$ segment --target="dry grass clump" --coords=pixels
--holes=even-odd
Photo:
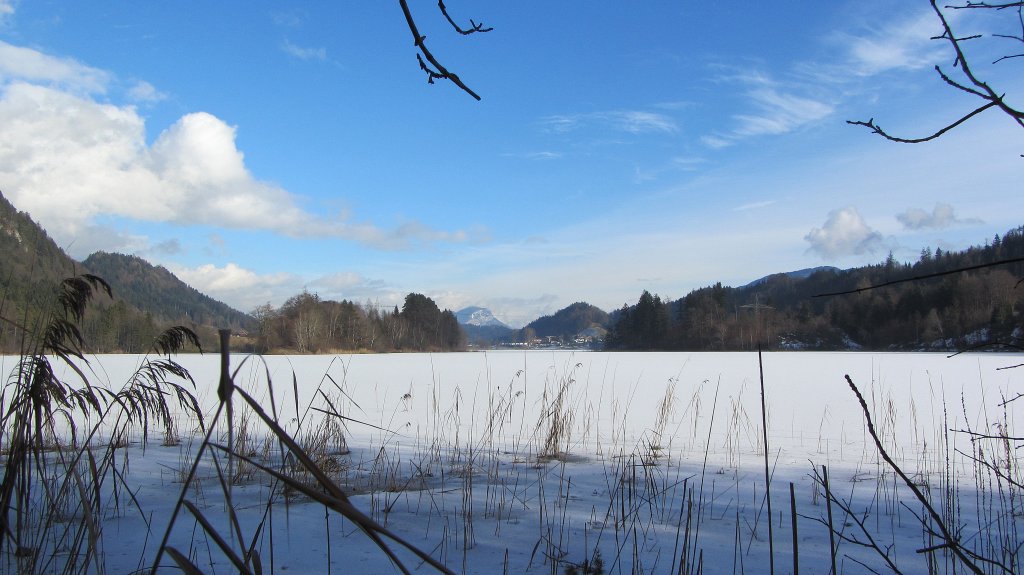
[[[261,573],[264,559],[257,544],[273,521],[274,506],[282,497],[287,505],[292,493],[322,505],[329,512],[324,518],[329,527],[331,512],[359,528],[404,574],[410,572],[392,548],[393,543],[406,549],[423,562],[444,573],[453,573],[429,554],[419,549],[352,504],[348,492],[341,487],[337,476],[345,467],[337,465],[336,456],[347,450],[340,422],[332,419],[349,420],[335,409],[333,403],[325,393],[318,391],[327,406],[310,408],[327,416],[308,433],[302,431],[310,410],[298,418],[298,431],[289,433],[278,420],[272,382],[268,379],[270,413],[247,391],[234,382],[240,366],[233,372],[229,370],[228,332],[222,332],[222,370],[218,396],[220,400],[213,422],[199,446],[152,564],[153,571],[161,565],[165,555],[179,568],[188,573],[202,573],[192,556],[169,543],[172,531],[180,528],[182,509],[189,513],[211,545],[241,573]],[[221,472],[221,457],[227,457],[227,468],[240,464],[251,466],[271,487],[266,503],[265,519],[246,533],[232,506],[232,484]],[[224,530],[211,522],[188,496],[190,486],[204,460],[217,468],[221,494],[228,512],[228,528]],[[237,450],[238,441],[218,442],[214,440],[216,427],[227,425],[220,437],[234,438],[235,404],[252,415],[253,425],[264,431],[277,446],[277,462],[270,461],[276,457],[259,456]],[[273,564],[273,545],[271,540],[269,561]]]
[[[541,440],[537,455],[538,460],[565,460],[569,454],[576,409],[570,395],[575,379],[576,372],[583,364],[577,362],[570,370],[555,380],[546,377],[542,396],[540,415],[534,432]]]
[[[175,419],[178,409],[202,421],[193,390],[196,386],[186,370],[168,356],[188,346],[199,347],[198,337],[188,328],[178,327],[166,331],[155,341],[151,352],[121,389],[110,389],[90,383],[79,324],[95,291],[111,292],[109,286],[100,278],[87,274],[62,281],[49,315],[21,323],[4,320],[22,329],[24,351],[0,393],[0,443],[7,454],[0,486],[0,551],[5,568],[22,573],[102,569],[102,514],[122,512],[135,501],[123,484],[127,458],[118,458],[115,451],[126,447],[137,432],[145,442],[154,426],[163,430],[164,437],[176,435]],[[56,364],[70,372],[72,380],[60,377]],[[39,332],[22,326],[41,326]]]

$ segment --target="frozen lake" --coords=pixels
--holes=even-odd
[[[554,394],[564,388],[565,407],[572,415],[572,426],[562,450],[578,456],[632,448],[658,430],[659,442],[687,456],[704,452],[710,432],[711,455],[732,455],[735,460],[760,449],[761,402],[759,361],[757,353],[620,353],[537,351],[494,351],[469,353],[324,356],[233,356],[232,368],[239,370],[235,382],[263,401],[268,397],[267,374],[272,381],[282,422],[296,417],[293,389],[298,389],[298,409],[304,413],[318,389],[339,400],[335,406],[347,416],[374,426],[347,425],[351,441],[378,441],[384,427],[393,442],[457,431],[477,438],[500,406],[506,423],[488,438],[505,448],[529,438]],[[1011,424],[1020,410],[1014,403],[1005,415],[997,405],[1023,391],[1024,369],[1000,369],[1024,362],[1024,356],[1007,354],[965,354],[949,358],[944,354],[772,352],[762,356],[770,451],[788,464],[814,460],[828,465],[856,464],[863,459],[866,434],[862,411],[844,377],[848,374],[865,395],[882,436],[891,438],[902,456],[914,460],[939,445],[944,429],[985,429],[1007,416]],[[207,413],[215,407],[220,358],[212,354],[178,356],[197,381],[197,394]],[[141,356],[106,355],[93,359],[94,381],[116,388],[139,366]],[[674,399],[661,428],[657,430],[657,414],[668,393]]]
[[[792,572],[789,485],[793,483],[805,572],[828,573],[830,548],[822,485],[814,476],[827,466],[836,497],[849,505],[840,522],[849,539],[836,544],[840,571],[853,574],[887,567],[879,554],[852,542],[873,532],[905,573],[952,572],[949,554],[931,553],[933,564],[915,550],[933,543],[915,516],[922,508],[879,458],[846,375],[861,389],[883,444],[896,461],[977,544],[979,533],[999,531],[983,548],[997,554],[999,540],[1017,541],[1019,494],[975,463],[979,448],[964,431],[987,433],[1014,429],[1024,403],[1002,404],[1023,391],[1024,369],[1002,369],[1024,362],[1024,356],[1005,354],[924,354],[775,352],[762,355],[775,532],[775,553],[768,549],[759,359],[757,353],[639,353],[494,351],[465,353],[322,356],[231,357],[237,383],[270,410],[271,386],[279,422],[297,438],[316,429],[325,409],[345,416],[345,453],[337,452],[338,481],[367,512],[459,572],[557,572],[600,549],[607,572],[665,572],[682,564],[707,571],[763,573],[766,560],[774,555],[782,572]],[[349,523],[324,524],[324,507],[289,511],[288,544],[273,543],[278,562],[295,572],[324,571],[329,564],[345,573],[346,560],[327,553],[324,531],[335,529],[367,573],[389,568],[386,560]],[[133,459],[139,500],[165,512],[174,468],[181,468],[194,447],[153,448]],[[188,355],[177,358],[194,376],[201,405],[209,417],[215,410],[220,357]],[[93,383],[118,388],[141,363],[141,356],[108,355],[91,358]],[[266,482],[255,479],[241,486],[234,502],[250,501],[254,510],[270,496]],[[113,520],[109,531],[130,532],[131,514]],[[312,555],[289,546],[304,539],[318,542]],[[208,550],[204,559],[215,571],[226,567]],[[1015,452],[1008,452],[1007,469],[1019,479]],[[151,557],[153,540],[137,542]],[[10,372],[14,358],[2,358],[4,371]],[[853,517],[869,522],[870,530],[861,530]]]

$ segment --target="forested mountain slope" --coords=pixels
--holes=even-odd
[[[779,273],[736,289],[716,284],[693,291],[679,300],[665,301],[644,291],[636,305],[621,309],[605,344],[610,349],[718,350],[790,349],[955,350],[986,343],[1020,343],[1024,305],[1024,286],[1018,284],[1024,276],[1024,263],[1018,262],[911,281],[901,280],[1024,257],[1024,227],[1017,227],[980,245],[958,252],[924,249],[918,261],[911,264],[899,263],[891,256],[879,264],[846,270],[822,269],[804,278]],[[889,283],[898,283],[853,294],[821,296]]]
[[[95,252],[83,262],[85,267],[106,280],[118,296],[135,307],[151,314],[159,320],[188,324],[208,325],[236,329],[250,329],[256,325],[252,317],[210,297],[187,285],[162,266],[155,266],[136,256],[99,252]]]
[[[524,330],[531,330],[538,337],[558,337],[562,338],[573,337],[591,328],[603,328],[609,324],[609,318],[608,313],[588,303],[582,302],[576,302],[558,311],[552,315],[539,318],[528,324]]]
[[[214,346],[216,327],[242,327],[254,323],[251,318],[203,295],[179,281],[163,268],[156,268],[136,257],[113,254],[97,254],[80,263],[69,257],[27,213],[20,212],[0,193],[0,300],[0,353],[23,353],[36,341],[52,314],[59,311],[57,299],[61,282],[66,278],[87,273],[95,274],[111,285],[113,298],[98,290],[86,312],[81,327],[87,352],[146,352],[157,334],[173,325],[184,325],[198,332],[207,348]]]

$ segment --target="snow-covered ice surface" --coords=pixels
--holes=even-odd
[[[628,353],[505,351],[439,354],[232,357],[236,385],[251,392],[270,411],[269,373],[279,422],[299,439],[317,428],[324,408],[347,416],[344,450],[336,444],[322,464],[364,512],[459,573],[558,573],[600,551],[606,573],[767,573],[773,557],[777,573],[793,572],[792,491],[798,516],[796,545],[803,573],[829,573],[831,561],[826,499],[816,477],[826,466],[836,502],[832,507],[838,568],[843,574],[890,570],[879,553],[857,543],[873,538],[903,573],[954,572],[948,552],[917,553],[940,542],[921,526],[922,505],[882,461],[866,429],[860,405],[843,377],[848,374],[862,391],[885,448],[973,549],[1004,563],[1024,538],[1021,493],[970,460],[974,456],[997,457],[1018,482],[1017,452],[993,441],[973,443],[964,431],[1013,433],[1024,400],[999,405],[1023,391],[1024,369],[998,369],[1024,362],[1024,356],[1003,354],[921,354],[776,352],[763,354],[772,516],[766,502],[759,361],[757,353]],[[257,550],[264,573],[373,573],[398,571],[354,524],[295,493],[284,494],[264,475],[252,472],[232,488],[231,503],[239,517],[241,538]],[[180,422],[183,444],[165,448],[157,437],[121,450],[134,500],[108,501],[100,544],[106,573],[127,573],[148,565],[169,523],[171,510],[201,439],[190,422]],[[184,510],[171,529],[170,544],[207,572],[238,572]],[[207,457],[185,496],[228,537],[227,503],[211,461]],[[191,372],[208,419],[216,409],[219,357],[177,356]],[[118,388],[140,364],[141,356],[104,355],[90,359],[93,383]],[[254,454],[274,466],[282,463],[277,444],[251,441]],[[412,572],[432,572],[420,560],[392,545]],[[255,436],[265,433],[251,416],[247,428]],[[5,375],[17,358],[0,358]],[[166,556],[160,564],[169,571],[177,569]]]

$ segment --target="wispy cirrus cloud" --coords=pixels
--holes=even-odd
[[[755,114],[740,114],[733,117],[739,124],[732,133],[740,137],[784,134],[799,129],[805,125],[822,119],[832,114],[834,107],[828,103],[786,92],[772,86],[763,86],[752,90],[748,94],[750,101],[759,112]]]
[[[923,9],[896,19],[876,19],[873,26],[865,27],[860,34],[845,32],[837,33],[829,41],[842,47],[845,53],[844,72],[861,76],[871,76],[891,70],[919,69],[932,66],[945,47],[931,38],[941,33],[941,25],[933,11]],[[956,14],[950,14],[949,18],[956,18]]]
[[[685,171],[695,171],[707,163],[707,159],[703,157],[689,156],[679,156],[671,158],[670,163],[674,168]]]
[[[658,133],[671,134],[678,132],[678,127],[674,119],[664,114],[638,110],[619,110],[567,115],[553,115],[542,119],[541,124],[547,129],[554,132],[563,133],[587,127],[595,127],[634,134]]]
[[[733,126],[724,130],[702,136],[701,140],[708,148],[721,149],[747,138],[759,136],[781,135],[795,131],[833,115],[835,106],[822,98],[800,93],[807,90],[798,84],[784,85],[764,74],[756,73],[744,73],[724,77],[719,81],[742,84],[743,88],[745,112],[731,115]]]
[[[535,152],[512,153],[506,153],[501,155],[505,157],[530,160],[554,160],[563,157],[563,154],[559,152],[545,151],[533,151]]]
[[[5,22],[5,20],[13,15],[15,11],[14,6],[14,0],[0,0],[0,26]]]
[[[814,60],[794,63],[788,70],[777,71],[772,75],[759,71],[764,66],[753,66],[753,70],[731,71],[721,76],[719,82],[738,86],[743,93],[744,111],[730,116],[734,125],[701,137],[702,144],[713,149],[725,148],[749,137],[780,135],[792,132],[829,118],[851,94],[850,88],[865,79],[893,70],[915,70],[933,66],[945,46],[930,39],[940,31],[938,20],[930,9],[920,9],[891,18],[869,20],[854,33],[848,30],[836,31],[823,39],[822,56]]]
[[[637,162],[633,167],[633,182],[642,183],[656,181],[668,174],[674,174],[690,172],[696,172],[706,167],[708,161],[706,157],[685,155],[669,158],[665,161],[657,163]]]
[[[745,211],[761,209],[773,205],[778,202],[774,200],[766,200],[762,201],[759,201],[747,203],[736,207],[733,211]]]
[[[309,61],[327,61],[328,57],[326,48],[322,47],[307,47],[297,45],[286,39],[282,42],[281,49],[288,55],[300,60]]]
[[[613,125],[624,131],[635,134],[652,132],[673,133],[677,132],[677,126],[674,120],[662,114],[640,111],[627,111],[607,114],[607,120]]]
[[[714,149],[723,149],[732,146],[735,142],[731,139],[727,137],[713,134],[708,134],[700,137],[700,141],[709,148]]]
[[[295,8],[288,10],[281,10],[272,12],[270,16],[273,23],[278,27],[296,29],[302,26],[302,25],[307,18],[306,14],[302,13]]]
[[[686,100],[680,100],[678,101],[669,101],[657,103],[653,107],[660,109],[672,111],[677,111],[691,109],[697,105],[695,102]]]

